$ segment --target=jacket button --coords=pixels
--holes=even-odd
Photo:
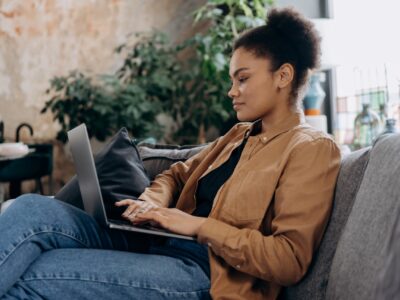
[[[268,138],[264,137],[262,138],[263,142],[266,142],[268,140],[266,139]]]
[[[239,269],[242,267],[240,265],[236,265],[236,268]]]
[[[212,247],[212,244],[209,242],[206,244],[210,247]]]

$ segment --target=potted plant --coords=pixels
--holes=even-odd
[[[242,30],[265,24],[267,8],[274,4],[272,0],[237,1],[231,0],[209,0],[194,13],[194,23],[204,22],[208,28],[185,43],[196,51],[190,65],[192,85],[188,92],[187,100],[191,102],[185,110],[191,112],[178,128],[177,135],[195,137],[197,140],[189,140],[185,142],[197,142],[202,143],[206,141],[205,133],[211,127],[216,127],[222,135],[237,121],[230,100],[227,95],[231,83],[229,76],[229,58],[231,54],[232,42]]]
[[[114,118],[111,104],[112,100],[112,96],[100,85],[94,84],[92,79],[77,71],[72,71],[67,76],[55,77],[50,81],[50,87],[46,92],[51,98],[46,102],[44,107],[40,113],[44,113],[49,109],[53,114],[54,119],[62,126],[57,135],[57,139],[64,143],[67,141],[67,131],[81,123],[86,123],[88,127],[90,136],[94,136],[98,139],[102,141],[111,134],[112,128],[106,127],[102,124],[108,124],[112,123]]]
[[[142,35],[138,43],[130,48],[127,43],[119,47],[116,51],[121,52],[128,49],[123,65],[115,74],[101,75],[94,77],[89,77],[78,71],[72,71],[69,75],[53,78],[50,82],[50,88],[45,92],[50,96],[41,112],[44,113],[49,110],[53,113],[54,119],[60,123],[61,127],[57,135],[57,139],[65,143],[67,139],[67,131],[81,123],[86,123],[90,137],[103,141],[121,127],[126,127],[137,140],[151,136],[159,138],[162,134],[161,126],[155,117],[162,111],[162,103],[169,99],[171,94],[171,87],[169,75],[173,70],[162,61],[168,61],[171,51],[165,52],[162,46],[165,39],[158,34],[155,36],[149,37]]]
[[[172,45],[165,34],[159,32],[137,33],[115,50],[123,56],[123,64],[114,74],[89,77],[77,71],[63,77],[56,77],[51,80],[48,93],[51,97],[45,104],[42,112],[52,111],[55,119],[62,125],[56,139],[66,142],[66,131],[82,122],[86,122],[90,135],[103,140],[124,125],[136,139],[150,136],[161,137],[165,133],[157,117],[162,113],[174,122],[175,133],[171,138],[166,137],[166,141],[180,144],[189,143],[206,143],[206,132],[213,127],[219,130],[221,135],[236,122],[230,99],[226,96],[230,86],[229,69],[229,59],[232,41],[243,29],[265,24],[266,8],[274,2],[270,0],[209,0],[194,13],[194,23],[203,22],[207,27],[205,31],[177,45]],[[188,59],[182,59],[182,50],[192,54]]]

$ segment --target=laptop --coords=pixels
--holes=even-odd
[[[68,134],[69,143],[76,171],[85,211],[94,218],[102,226],[121,230],[137,232],[155,235],[178,238],[189,240],[195,240],[194,237],[177,234],[168,231],[164,229],[152,226],[148,224],[138,225],[134,225],[127,221],[121,220],[112,220],[107,218],[107,214],[103,200],[96,170],[93,156],[86,127],[84,123],[67,132]]]

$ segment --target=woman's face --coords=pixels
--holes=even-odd
[[[277,107],[282,104],[282,100],[279,94],[279,80],[277,72],[273,72],[270,60],[265,58],[259,58],[243,48],[238,48],[233,54],[230,63],[230,74],[232,86],[228,93],[229,97],[232,98],[233,107],[236,112],[239,121],[254,121],[258,119],[263,119],[275,111]]]

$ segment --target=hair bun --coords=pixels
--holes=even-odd
[[[320,58],[320,41],[321,39],[312,22],[305,18],[298,12],[291,8],[284,8],[282,9],[272,9],[268,12],[267,21],[267,28],[277,31],[277,33],[283,35],[295,49],[299,60],[299,64],[308,69],[314,69],[319,66]]]
[[[268,17],[267,24],[254,28],[248,30],[241,34],[239,38],[234,42],[233,49],[235,51],[242,47],[246,50],[252,52],[257,58],[264,58],[270,61],[272,71],[276,71],[285,63],[289,63],[293,66],[295,71],[291,93],[291,104],[299,108],[301,102],[296,100],[301,98],[301,94],[306,85],[310,69],[315,69],[319,67],[320,55],[320,37],[318,33],[315,29],[313,23],[291,8],[284,8],[282,9],[271,9],[268,13]]]

